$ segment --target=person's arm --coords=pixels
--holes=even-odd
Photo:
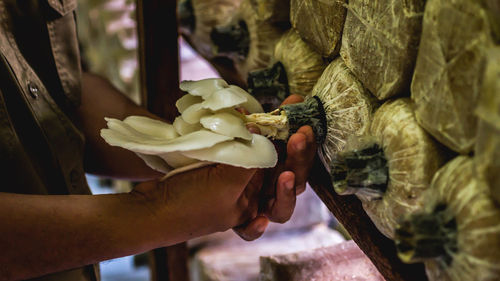
[[[151,179],[162,175],[147,167],[142,160],[133,153],[124,149],[108,145],[100,136],[100,130],[106,126],[104,117],[113,117],[121,120],[131,115],[140,115],[160,119],[134,103],[115,88],[105,79],[96,75],[85,73],[83,77],[82,104],[78,112],[84,132],[87,138],[85,167],[88,172],[100,175],[142,180]],[[305,190],[307,177],[315,155],[316,146],[312,129],[308,126],[304,126],[291,136],[282,152],[280,164],[271,171],[271,175],[264,176],[266,189],[270,190],[273,196],[270,202],[264,203],[269,205],[260,215],[241,226],[234,229],[243,239],[250,240],[258,238],[264,231],[269,221],[284,223],[291,217],[295,206],[296,196]],[[282,104],[288,104],[302,102],[304,98],[298,95],[291,95]]]
[[[82,105],[78,111],[84,133],[87,137],[86,156],[86,170],[91,173],[108,176],[143,180],[157,177],[161,175],[147,167],[142,160],[133,153],[121,148],[109,146],[100,136],[99,131],[106,126],[104,117],[113,117],[121,120],[131,115],[140,115],[160,119],[131,101],[115,88],[107,80],[96,75],[86,73],[83,77]],[[269,221],[284,223],[291,217],[295,206],[296,196],[304,191],[308,174],[314,158],[316,147],[312,130],[309,126],[304,126],[291,136],[285,148],[286,156],[278,167],[271,171],[271,176],[261,176],[268,181],[265,185],[267,189],[271,190],[273,197],[270,202],[265,203],[268,208],[262,209],[260,214],[244,224],[235,228],[236,233],[246,240],[254,240],[262,235]],[[291,95],[282,104],[287,104],[301,102],[303,98],[297,95]]]
[[[138,185],[131,193],[106,195],[27,195],[0,193],[0,280],[20,280],[89,264],[108,259],[146,251],[151,249],[170,245],[206,234],[225,230],[243,223],[257,214],[260,183],[248,184],[257,170],[237,168],[224,165],[216,165],[177,175],[162,183],[148,182]]]
[[[80,125],[86,138],[85,159],[85,170],[89,173],[103,176],[136,180],[148,180],[160,177],[162,174],[151,169],[140,158],[130,151],[121,148],[108,145],[100,135],[100,130],[106,127],[106,123],[103,117],[110,117],[122,120],[131,115],[138,115],[145,116],[156,119],[160,118],[137,105],[113,86],[108,80],[94,74],[84,73],[82,77],[82,94],[81,105],[77,111]]]

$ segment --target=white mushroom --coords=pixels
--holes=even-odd
[[[185,95],[178,99],[175,104],[176,107],[181,114],[189,107],[194,104],[200,103],[204,100],[202,98],[198,96],[194,96],[189,94],[185,94]]]
[[[240,138],[248,140],[252,140],[252,135],[247,129],[242,119],[230,113],[224,112],[216,113],[216,114],[203,117],[200,120],[200,122],[205,128],[217,133],[227,136],[236,138]]]
[[[188,107],[181,115],[184,121],[190,124],[194,124],[198,123],[201,117],[205,116],[210,114],[212,112],[208,109],[202,108],[202,103],[197,103],[199,104],[194,104]]]
[[[123,122],[129,125],[136,130],[142,133],[160,138],[171,139],[175,138],[179,136],[175,129],[172,125],[162,121],[153,119],[143,116],[130,116],[123,120]]]
[[[218,90],[213,93],[205,98],[205,101],[201,103],[202,108],[209,109],[215,111],[222,109],[229,108],[233,108],[247,102],[247,98],[239,92],[235,91],[234,89],[228,88],[223,88],[225,89]]]
[[[199,160],[187,157],[180,152],[178,151],[174,151],[176,152],[171,152],[157,155],[159,157],[165,161],[168,165],[174,168],[177,168],[186,166],[192,164],[196,162],[199,162]]]
[[[223,79],[217,78],[212,78],[208,79],[205,79],[197,81],[182,81],[180,84],[180,90],[185,91],[194,96],[198,96],[205,97],[212,94],[215,91],[225,88],[229,86]]]
[[[182,154],[188,157],[200,160],[220,163],[247,168],[265,168],[274,167],[277,162],[277,153],[274,146],[270,140],[263,136],[255,134],[254,133],[251,141],[230,141],[218,143],[212,147],[203,149],[186,151],[182,152]]]
[[[128,139],[137,139],[137,140],[150,138],[151,139],[157,139],[157,137],[154,137],[143,133],[138,131],[128,124],[120,120],[112,118],[109,118],[105,117],[106,122],[107,120],[107,125],[109,129],[118,134],[128,136]]]
[[[146,164],[148,166],[154,170],[161,172],[166,174],[172,170],[172,167],[169,166],[164,159],[156,155],[150,155],[138,153],[136,153],[137,156],[143,160]]]
[[[235,110],[237,107],[244,108],[252,113],[264,111],[258,101],[245,91],[237,86],[229,86],[223,79],[207,79],[199,81],[185,81],[181,83],[181,90],[189,92],[176,102],[176,107],[182,115],[177,117],[172,125],[161,121],[142,116],[131,116],[122,121],[111,118],[106,118],[108,129],[101,129],[101,135],[109,145],[121,147],[135,152],[149,166],[158,171],[170,174],[172,170],[189,169],[193,164],[210,162],[221,163],[248,168],[265,168],[274,166],[277,161],[277,154],[273,144],[265,137],[253,134],[248,131],[242,114]]]
[[[175,118],[173,125],[178,134],[183,135],[185,135],[199,130],[203,128],[203,127],[200,123],[190,124],[185,121],[184,120],[181,116],[179,116]]]
[[[244,108],[250,113],[259,113],[264,112],[264,111],[261,105],[254,96],[253,96],[246,91],[239,87],[234,85],[230,85],[229,87],[233,92],[237,93],[241,96],[246,98],[247,100],[246,102],[240,105],[240,106]]]
[[[198,131],[170,140],[155,138],[138,132],[123,122],[119,121],[121,124],[116,123],[110,125],[110,121],[107,126],[111,129],[101,129],[101,135],[107,143],[113,146],[117,146],[136,152],[146,154],[157,154],[178,151],[183,151],[200,149],[210,147],[220,142],[228,141],[234,139],[231,137],[225,136],[205,130]],[[115,125],[121,125],[120,130],[113,129],[117,126]]]

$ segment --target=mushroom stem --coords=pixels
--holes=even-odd
[[[245,116],[247,124],[257,125],[263,135],[274,139],[287,140],[289,136],[295,133],[301,126],[309,125],[313,130],[316,142],[320,144],[324,142],[327,132],[325,111],[323,107],[323,104],[319,98],[315,96],[313,96],[300,103],[290,104],[285,105],[269,113],[256,113]]]
[[[287,114],[289,126],[289,131],[290,135],[298,131],[299,128],[303,126],[308,125],[312,127],[315,136],[316,142],[320,144],[324,142],[327,133],[327,129],[326,114],[321,100],[317,96],[313,96],[300,103],[286,105],[280,108]]]
[[[287,140],[289,136],[296,132],[301,127],[307,125],[312,127],[317,143],[323,143],[327,132],[327,126],[325,112],[321,101],[318,97],[314,96],[301,103],[291,104],[283,106],[280,108],[269,113],[259,113],[246,115],[247,124],[257,125],[261,131],[262,134],[274,139]]]
[[[449,265],[452,261],[451,253],[457,252],[457,227],[455,219],[447,219],[446,213],[446,205],[440,203],[431,213],[422,213],[414,214],[400,223],[396,229],[395,234],[395,239],[398,255],[402,261],[407,263],[418,262],[431,258],[441,258]]]
[[[356,194],[360,197],[364,197],[368,201],[381,198],[386,191],[389,175],[387,163],[383,150],[377,143],[372,142],[363,148],[342,153],[332,160],[331,165],[331,173],[333,185],[337,193],[342,194]]]
[[[248,88],[250,93],[258,99],[261,96],[271,96],[276,97],[282,102],[289,94],[288,80],[285,68],[281,62],[277,62],[271,67],[250,72],[248,76]]]
[[[196,26],[196,21],[194,11],[191,0],[183,0],[179,2],[178,7],[179,22],[180,26],[188,30],[192,33],[194,30]]]
[[[250,44],[250,36],[247,25],[244,21],[240,20],[240,21],[234,24],[226,26],[219,26],[214,28],[211,32],[210,37],[212,41],[215,46],[215,52],[218,54],[236,54],[244,58],[248,55]]]

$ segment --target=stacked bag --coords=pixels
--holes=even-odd
[[[500,45],[500,3],[488,0],[412,0],[406,1],[374,0],[276,0],[272,1],[242,0],[231,1],[211,0],[214,10],[218,4],[231,6],[228,13],[200,13],[195,0],[189,0],[192,4],[192,17],[197,22],[209,22],[203,17],[213,17],[212,24],[204,24],[182,33],[205,58],[223,57],[233,65],[241,85],[271,109],[290,94],[300,94],[309,99],[313,97],[321,103],[326,135],[320,142],[320,155],[326,168],[331,173],[333,186],[338,194],[354,194],[360,199],[367,214],[382,233],[395,241],[400,258],[405,262],[424,262],[429,280],[500,280]],[[202,36],[196,28],[206,29]]]

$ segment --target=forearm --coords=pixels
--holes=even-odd
[[[150,203],[150,199],[136,193],[88,196],[43,196],[0,193],[0,232],[3,236],[0,240],[0,280],[24,279],[85,265],[108,259],[146,251],[153,248],[174,244],[188,239],[203,229],[188,229],[189,223],[179,223],[184,219],[181,210],[175,210],[167,206],[163,207]]]
[[[109,146],[100,136],[100,130],[107,126],[104,117],[110,117],[119,119],[123,119],[131,115],[138,115],[147,116],[153,118],[159,118],[134,103],[115,88],[106,80],[95,75],[84,73],[82,79],[82,103],[77,112],[79,117],[80,125],[86,137],[85,167],[87,172],[94,174],[113,177],[137,180],[146,180],[159,177],[161,174],[147,167],[141,159],[131,152],[120,148]]]

